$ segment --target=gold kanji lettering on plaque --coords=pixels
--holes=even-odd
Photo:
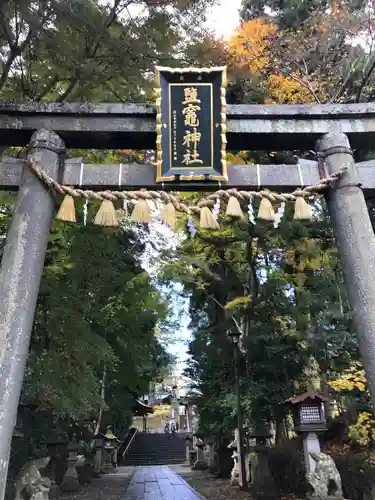
[[[199,125],[199,121],[197,115],[197,111],[200,111],[201,109],[200,107],[192,104],[189,104],[188,106],[184,108],[182,112],[184,116],[184,122],[185,126],[198,127]]]
[[[190,165],[196,163],[202,164],[204,162],[200,158],[198,151],[198,144],[201,139],[201,133],[197,131],[197,127],[193,127],[193,131],[186,130],[183,140],[183,145],[186,146],[186,151],[183,158],[182,163],[186,165]],[[191,145],[194,148],[191,151]]]
[[[184,99],[185,99],[182,104],[185,105],[191,103],[199,103],[200,105],[201,101],[198,98],[198,89],[195,87],[188,87],[184,89]]]
[[[195,163],[197,163],[202,164],[203,162],[200,158],[200,156],[196,148],[192,151],[186,150],[182,163],[186,165],[191,165]]]
[[[202,108],[198,105],[202,103],[198,96],[198,88],[194,87],[186,87],[184,90],[184,97],[182,113],[184,117],[184,123],[185,127],[189,127],[192,129],[186,129],[183,138],[183,145],[185,148],[185,152],[183,156],[182,164],[186,165],[186,166],[194,164],[203,164],[198,151],[198,145],[201,140],[201,134],[199,131],[200,122],[198,118],[198,113]]]
[[[200,142],[201,138],[201,133],[197,131],[197,130],[196,126],[195,128],[194,126],[193,131],[186,130],[185,133],[183,140],[183,145],[189,147],[192,143],[195,148],[196,144]]]

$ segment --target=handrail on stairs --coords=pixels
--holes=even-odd
[[[138,429],[134,428],[134,432],[127,445],[121,457],[122,459],[125,456],[133,441],[138,431]]]

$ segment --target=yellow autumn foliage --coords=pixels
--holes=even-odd
[[[309,103],[314,101],[312,94],[307,88],[291,77],[286,76],[279,74],[270,74],[268,77],[268,83],[269,91],[272,96],[273,103],[286,104],[297,104],[302,102]]]
[[[233,36],[228,43],[228,51],[233,69],[243,76],[245,74],[254,75],[262,73],[262,78],[265,78],[265,84],[268,90],[269,97],[265,101],[266,104],[280,104],[307,103],[315,101],[312,94],[307,87],[299,82],[297,76],[293,74],[285,75],[270,65],[270,40],[277,32],[277,28],[275,24],[260,18],[245,21],[238,27]]]
[[[366,382],[365,373],[363,369],[359,363],[354,363],[351,368],[345,370],[341,377],[339,379],[329,382],[330,387],[337,392],[351,391],[356,389],[362,392],[366,392]]]
[[[247,153],[245,152],[240,152],[236,154],[235,154],[228,152],[226,157],[228,165],[235,165],[246,164],[246,162],[243,156]]]
[[[269,43],[266,38],[276,33],[277,27],[273,23],[267,22],[262,19],[252,19],[241,24],[236,30],[228,45],[229,53],[235,65],[241,65],[242,69],[245,65],[251,73],[255,73],[267,66],[269,62]]]
[[[356,423],[349,426],[348,435],[351,440],[363,446],[367,446],[375,441],[375,423],[374,419],[370,413],[366,412],[362,412],[358,415]]]

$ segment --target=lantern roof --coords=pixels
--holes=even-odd
[[[308,391],[304,393],[296,396],[294,396],[286,400],[285,401],[286,404],[296,405],[297,404],[313,402],[313,401],[326,402],[329,400],[321,394],[315,391]]]

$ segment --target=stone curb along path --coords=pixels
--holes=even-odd
[[[133,476],[124,496],[121,500],[206,500],[199,493],[195,491],[179,476],[166,466],[160,466],[158,467],[144,467],[137,469]]]

